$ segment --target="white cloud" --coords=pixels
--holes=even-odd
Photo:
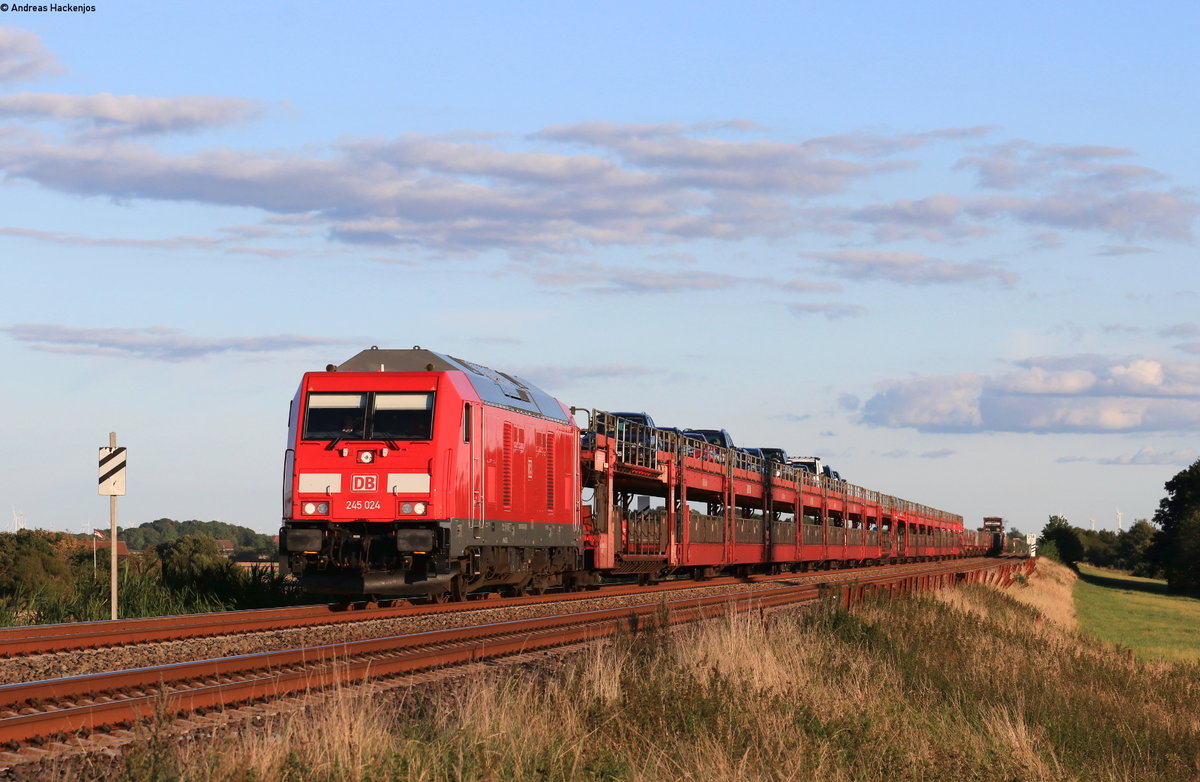
[[[1055,250],[1059,248],[1063,245],[1063,236],[1057,232],[1049,231],[1043,231],[1033,234],[1030,238],[1030,249],[1038,251],[1051,250]]]
[[[1096,254],[1103,257],[1121,257],[1131,255],[1141,255],[1156,252],[1152,248],[1124,245],[1126,246],[1107,246],[1101,247]]]
[[[111,136],[187,132],[254,119],[260,114],[260,107],[252,101],[202,96],[185,96],[173,98],[148,97],[129,95],[120,96],[105,93],[85,96],[57,94],[19,93],[0,97],[0,117],[67,120],[85,123],[99,136]]]
[[[1052,370],[1038,366],[1024,369],[995,378],[990,384],[991,389],[997,392],[1017,394],[1079,394],[1096,386],[1097,378],[1088,370]]]
[[[1157,465],[1184,466],[1192,464],[1200,455],[1197,451],[1188,449],[1161,452],[1152,447],[1143,447],[1133,454],[1125,454],[1117,457],[1096,459],[1096,463],[1110,465]]]
[[[23,228],[12,226],[0,226],[0,236],[9,236],[56,244],[90,247],[114,247],[150,250],[177,250],[181,249],[217,251],[229,254],[243,254],[274,258],[293,257],[297,251],[274,248],[254,247],[234,242],[251,240],[272,234],[245,234],[235,231],[232,236],[219,237],[209,236],[180,236],[151,239],[141,239],[118,237],[93,237],[79,234]]]
[[[803,280],[792,280],[784,283],[779,287],[789,291],[804,293],[820,293],[839,292],[843,290],[843,286],[837,283],[823,282],[818,282]]]
[[[833,274],[847,279],[866,280],[876,279],[899,283],[920,285],[931,284],[962,283],[995,280],[1003,284],[1010,284],[1016,280],[1016,275],[986,263],[955,263],[913,252],[893,252],[870,250],[845,250],[827,253],[803,253],[804,256],[823,261]]]
[[[1112,159],[1132,156],[1132,152],[1126,149],[1096,145],[1086,146],[1069,146],[1041,145],[1023,140],[1012,140],[977,150],[977,154],[962,158],[955,167],[974,171],[982,187],[1000,190],[1009,190],[1034,185],[1042,186],[1052,184],[1064,175],[1080,175],[1099,176],[1103,179],[1116,179],[1114,175],[1104,176],[1113,169],[1122,170],[1127,167],[1105,162]]]
[[[964,375],[918,378],[886,384],[863,404],[863,420],[870,424],[892,427],[911,427],[928,431],[978,431],[982,424],[979,397],[982,381],[981,376],[970,374]]]
[[[34,350],[64,354],[146,359],[162,361],[185,361],[222,353],[255,353],[272,352],[319,345],[341,344],[345,341],[301,335],[288,334],[253,337],[213,338],[191,337],[178,330],[155,326],[143,328],[83,328],[49,324],[17,324],[0,329]]]
[[[534,272],[533,279],[541,284],[559,287],[584,287],[595,293],[669,293],[673,292],[726,289],[745,282],[761,282],[761,280],[692,270],[675,272],[641,267],[607,267],[597,264],[578,264]]]
[[[0,96],[0,116],[27,124],[0,134],[0,175],[71,194],[122,200],[176,201],[260,209],[265,221],[298,220],[324,239],[352,244],[393,245],[434,255],[472,255],[498,250],[524,256],[585,252],[614,245],[669,246],[695,240],[789,239],[804,235],[835,236],[844,241],[970,240],[1011,224],[1097,232],[1107,237],[1189,238],[1199,210],[1192,194],[1166,188],[1164,175],[1119,159],[1133,153],[1096,146],[1042,146],[1021,140],[999,144],[963,159],[958,166],[977,171],[981,188],[1013,191],[980,197],[970,193],[916,193],[881,204],[848,208],[839,202],[878,178],[920,168],[922,161],[898,157],[994,132],[991,128],[952,128],[913,133],[846,133],[798,140],[771,138],[766,130],[744,119],[700,123],[626,124],[602,121],[550,126],[525,136],[469,131],[446,135],[405,134],[395,138],[363,138],[281,151],[214,147],[170,153],[156,143],[164,134],[201,131],[256,119],[263,110],[260,102],[212,96],[81,95],[22,93]],[[839,277],[917,284],[987,282],[1010,284],[1016,275],[990,262],[950,260],[914,253],[848,250],[819,255]],[[0,35],[0,72],[47,73],[49,66],[37,38],[9,30]]]
[[[1183,338],[1200,337],[1200,324],[1189,322],[1185,322],[1172,325],[1159,330],[1158,335],[1166,337],[1179,337]]]
[[[1036,199],[1022,199],[1015,203],[996,200],[981,203],[973,212],[997,217],[1006,215],[1034,225],[1094,231],[1126,238],[1145,238],[1190,241],[1192,237],[1191,227],[1200,209],[1191,194],[1181,191],[1133,190],[1109,195],[1081,192]]]
[[[1191,227],[1200,211],[1193,193],[1180,190],[1148,189],[1166,182],[1166,175],[1142,166],[1112,162],[1114,158],[1132,157],[1131,150],[1100,146],[1048,146],[1017,140],[984,149],[959,161],[956,167],[975,171],[981,188],[1008,191],[1026,190],[1023,194],[972,199],[964,211],[980,219],[1013,219],[1032,225],[1095,231],[1126,238],[1141,237],[1187,241],[1192,238]]]
[[[13,82],[31,79],[38,76],[58,74],[63,71],[54,54],[45,48],[38,36],[28,31],[10,27],[0,27],[0,82]]]
[[[797,317],[804,317],[812,315],[821,315],[830,320],[835,320],[850,317],[858,317],[866,314],[867,310],[859,305],[829,302],[820,302],[816,303],[796,303],[787,305],[790,312]]]
[[[1024,432],[1069,432],[1200,431],[1200,362],[1155,360],[1147,358],[1117,359],[1090,355],[1027,359],[1018,370],[993,377],[970,375],[920,377],[886,383],[864,404],[862,421],[874,425],[951,432],[1005,431]]]
[[[916,200],[901,199],[888,204],[869,205],[851,214],[852,218],[867,222],[883,222],[906,223],[924,227],[948,228],[954,225],[963,213],[963,202],[957,197],[946,194],[936,194]]]
[[[660,370],[655,370],[644,366],[627,364],[604,364],[602,365],[556,366],[549,365],[518,367],[515,373],[519,377],[527,379],[543,389],[558,389],[574,387],[583,382],[599,379],[620,378],[636,380],[661,374]]]

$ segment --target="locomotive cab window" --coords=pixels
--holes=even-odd
[[[384,393],[314,393],[309,394],[302,438],[306,440],[430,440],[432,435],[434,393],[428,392]]]
[[[414,393],[378,393],[374,395],[374,413],[371,420],[370,435],[373,439],[417,440],[430,440],[432,435],[433,415],[433,393],[423,392]]]
[[[303,437],[308,440],[331,439],[364,439],[367,405],[367,394],[325,393],[311,393],[308,398]]]

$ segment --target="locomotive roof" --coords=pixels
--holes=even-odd
[[[371,348],[361,352],[336,367],[339,372],[365,372],[458,371],[464,372],[478,395],[486,403],[530,413],[561,422],[568,422],[561,405],[551,396],[535,386],[513,375],[496,371],[468,361],[417,347],[410,349],[385,349]]]

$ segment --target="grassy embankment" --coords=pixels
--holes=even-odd
[[[1080,565],[1080,578],[1074,588],[1074,597],[1082,630],[1106,642],[1130,649],[1142,659],[1189,660],[1200,661],[1200,600],[1168,594],[1165,581],[1134,577],[1120,572]]]
[[[1045,562],[1038,576],[1005,592],[977,585],[912,599],[871,603],[847,613],[830,604],[806,613],[732,617],[678,633],[645,631],[560,662],[524,669],[498,669],[490,675],[372,700],[347,692],[330,706],[234,737],[167,746],[153,741],[132,753],[122,773],[127,779],[312,780],[739,780],[743,779],[900,780],[1194,780],[1200,776],[1200,664],[1142,662],[1113,647],[1082,641],[1075,628],[1071,597],[1074,573]]]

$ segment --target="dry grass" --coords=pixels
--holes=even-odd
[[[1035,609],[1045,618],[1071,631],[1076,631],[1079,627],[1072,593],[1078,577],[1070,568],[1045,558],[1039,558],[1036,573],[1029,579],[1029,588],[1013,588],[1012,597],[1018,601]]]
[[[356,697],[353,691],[344,690],[323,699],[318,706],[271,724],[268,729],[252,730],[211,742],[188,742],[175,747],[170,763],[157,764],[135,755],[134,773],[125,776],[138,779],[218,780],[330,780],[370,778],[372,771],[384,762],[394,747],[396,716],[392,705],[376,699]],[[163,764],[171,771],[165,775]]]
[[[804,614],[737,615],[675,633],[651,630],[623,636],[566,661],[468,679],[372,701],[346,692],[322,709],[228,744],[182,747],[155,778],[247,780],[646,780],[919,780],[1192,780],[1200,776],[1200,666],[1148,664],[1081,644],[1059,601],[1069,598],[1069,581],[1058,568],[1043,562],[1044,576],[1007,593],[976,585],[937,596],[867,604],[849,614],[830,605]]]

